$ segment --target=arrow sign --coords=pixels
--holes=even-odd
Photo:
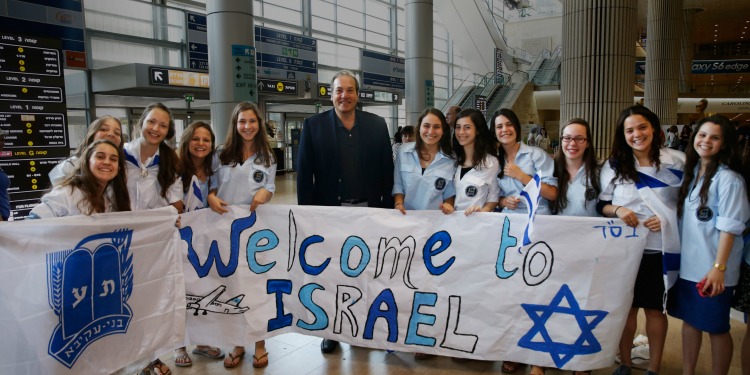
[[[190,15],[190,20],[191,22],[195,22],[195,17],[194,15]]]
[[[195,44],[191,44],[191,48],[192,50],[196,50],[197,48]]]
[[[241,76],[239,73],[236,75],[237,79],[240,79],[241,77]]]
[[[169,81],[168,70],[166,69],[152,67],[150,69],[150,73],[149,77],[150,79],[150,84],[157,85],[169,85]]]

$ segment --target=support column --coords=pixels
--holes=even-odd
[[[658,116],[662,125],[677,124],[677,100],[679,95],[680,45],[682,22],[682,1],[666,0],[648,0],[648,8],[645,89],[645,105]]]
[[[232,48],[233,44],[254,46],[254,26],[252,8],[253,2],[241,0],[212,0],[207,2],[207,21],[209,65],[211,124],[215,134],[217,144],[223,144],[232,126],[231,122],[231,112],[237,103],[234,99],[232,72],[233,74]]]
[[[562,36],[563,48],[561,64],[561,124],[574,117],[584,118],[592,125],[593,143],[600,157],[606,157],[610,151],[617,119],[622,110],[633,104],[635,77],[635,42],[638,0],[568,0],[563,2]]]
[[[690,93],[694,89],[690,86],[692,81],[691,77],[692,73],[692,62],[694,55],[694,49],[693,40],[695,20],[695,14],[703,10],[692,3],[688,6],[687,0],[683,9],[682,18],[682,30],[680,40],[680,60],[679,93]]]
[[[425,109],[426,87],[425,80],[433,80],[433,0],[407,0],[405,5],[406,23],[406,49],[405,68],[406,104],[406,125],[415,125],[420,114]]]

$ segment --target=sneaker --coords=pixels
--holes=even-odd
[[[630,375],[631,373],[631,368],[627,366],[623,365],[620,365],[613,373],[612,375]]]

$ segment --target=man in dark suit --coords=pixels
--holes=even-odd
[[[343,70],[334,75],[331,86],[333,109],[329,110],[306,119],[303,124],[299,148],[297,167],[297,188],[298,204],[305,205],[393,208],[393,165],[390,140],[387,125],[382,117],[356,109],[359,95],[359,85],[353,73]],[[321,345],[321,352],[332,353],[338,345],[337,341],[324,339]]]

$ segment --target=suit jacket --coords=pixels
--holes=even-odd
[[[298,153],[297,170],[297,187],[298,205],[341,206],[339,159],[336,132],[336,111],[332,109],[308,118],[304,121]],[[393,167],[392,150],[387,126],[383,118],[371,113],[355,110],[356,124],[360,131],[362,168],[367,194],[368,207],[392,208]]]

